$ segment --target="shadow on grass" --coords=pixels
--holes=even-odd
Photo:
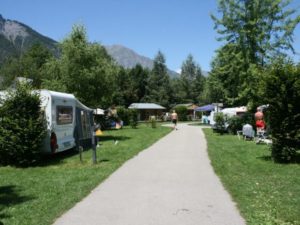
[[[0,186],[0,225],[4,224],[5,223],[1,222],[2,219],[10,217],[10,215],[4,212],[3,212],[5,208],[10,207],[15,205],[20,204],[27,201],[33,200],[35,198],[28,196],[23,196],[20,194],[21,190],[14,185],[7,185],[5,186]]]
[[[98,163],[103,163],[111,161],[108,159],[100,159],[99,161],[98,159]]]
[[[110,140],[117,141],[115,140],[120,141],[131,139],[131,137],[124,136],[110,135],[106,135],[98,137],[98,139],[100,142],[101,145],[101,142],[112,141]]]
[[[269,155],[264,155],[266,156],[257,157],[257,159],[260,159],[266,161],[273,161],[272,157]]]
[[[295,157],[289,162],[287,163],[294,164],[300,164],[300,153],[297,153]],[[270,162],[271,161],[275,162],[272,157],[271,155],[264,155],[266,156],[256,157],[259,159]],[[285,163],[287,162],[283,163],[283,164],[287,164]]]
[[[35,166],[45,167],[48,166],[55,165],[63,163],[65,159],[72,157],[79,154],[75,149],[72,149],[56,153],[52,155],[44,155],[43,158],[42,162]],[[100,146],[105,142],[112,141],[122,141],[127,140],[132,138],[126,136],[110,135],[103,135],[105,136],[100,136],[98,139]],[[87,148],[85,151],[88,150]]]
[[[66,159],[74,156],[80,154],[74,149],[70,149],[65,151],[56,153],[52,155],[43,155],[43,159],[42,160],[37,166],[42,167],[44,167],[52,165],[56,165],[62,163]]]
[[[199,122],[196,122],[192,123],[188,123],[189,126],[201,126],[207,128],[211,128],[211,125],[209,124],[207,124]]]
[[[297,153],[296,157],[295,158],[295,163],[300,164],[300,153]]]

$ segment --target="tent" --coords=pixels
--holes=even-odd
[[[199,107],[196,108],[195,111],[213,111],[215,108],[215,106],[211,104],[209,105],[207,105]]]

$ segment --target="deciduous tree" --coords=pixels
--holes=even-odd
[[[219,40],[226,43],[220,48],[213,62],[212,74],[214,74],[215,81],[219,81],[219,85],[223,85],[225,96],[225,101],[229,104],[249,104],[253,105],[258,93],[257,88],[261,74],[260,72],[265,65],[269,63],[273,57],[284,56],[289,50],[293,52],[293,32],[300,19],[299,15],[293,18],[296,11],[295,9],[287,9],[290,2],[289,0],[219,0],[219,11],[222,17],[211,16],[215,23],[215,27],[220,35]]]
[[[75,25],[71,33],[61,44],[61,55],[59,59],[51,61],[46,65],[45,70],[51,73],[52,77],[44,82],[46,89],[49,84],[52,89],[53,87],[51,84],[53,77],[55,82],[55,87],[60,88],[65,88],[67,92],[72,93],[85,104],[91,107],[96,107],[100,106],[105,107],[109,106],[112,102],[114,87],[114,77],[117,72],[117,68],[114,61],[107,53],[104,47],[97,43],[89,43],[87,39],[86,31],[84,27],[80,25]]]

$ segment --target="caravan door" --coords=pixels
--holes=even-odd
[[[55,134],[56,141],[57,145],[55,151],[55,152],[59,152],[75,147],[74,131],[75,127],[75,102],[73,99],[69,99],[55,98],[56,99],[52,99],[52,123],[53,121],[52,131],[51,135]]]

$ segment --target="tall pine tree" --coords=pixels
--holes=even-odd
[[[180,82],[179,91],[180,94],[182,99],[182,102],[189,103],[195,103],[199,102],[199,99],[203,91],[205,79],[203,75],[200,67],[194,60],[192,55],[190,53],[187,58],[183,63],[181,69],[181,73],[179,81]]]
[[[154,60],[154,64],[153,68],[150,73],[148,84],[146,92],[145,101],[151,102],[155,103],[160,104],[168,108],[170,104],[169,100],[170,100],[171,91],[170,80],[165,62],[165,58],[163,54],[159,51],[156,56]]]

